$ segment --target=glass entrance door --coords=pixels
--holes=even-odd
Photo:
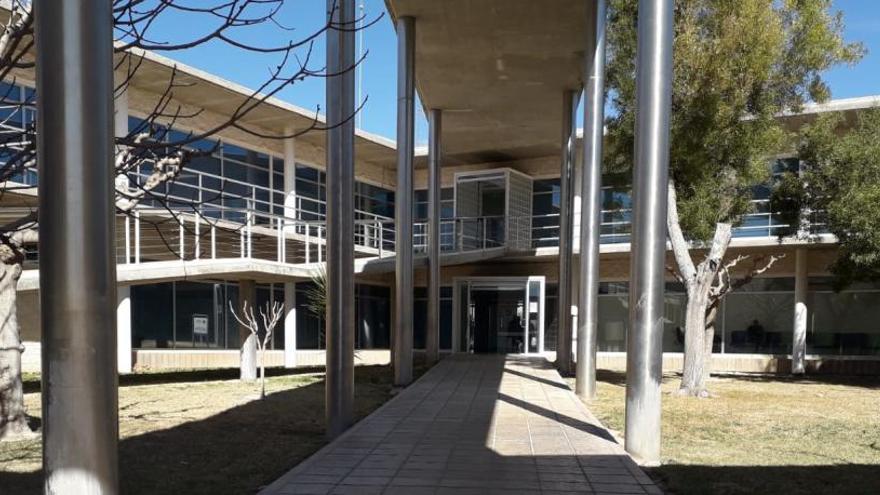
[[[455,334],[457,338],[454,348],[456,352],[514,354],[543,352],[544,277],[504,277],[500,278],[479,278],[457,281],[455,287]]]

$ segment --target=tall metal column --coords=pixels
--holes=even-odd
[[[38,0],[34,3],[37,60],[39,193],[40,223],[40,289],[42,341],[42,381],[44,494],[109,494],[118,492],[118,397],[117,392],[115,207],[114,202],[112,13],[110,0]]]
[[[808,253],[806,248],[798,248],[796,252],[795,269],[795,300],[792,357],[792,374],[805,374],[806,337],[808,317],[807,297],[808,293]]]
[[[326,364],[326,381],[325,392],[327,436],[334,439],[348,428],[353,420],[354,384],[354,261],[353,213],[354,181],[354,141],[355,41],[355,0],[327,0],[328,12],[334,27],[327,32],[327,69],[330,74],[338,74],[327,79],[326,102],[328,127],[326,149],[327,201],[326,227],[327,259]]]
[[[588,7],[587,24],[584,120],[583,157],[583,169],[581,177],[580,266],[580,284],[577,338],[576,382],[575,393],[583,399],[593,399],[596,393],[596,372],[600,239],[602,199],[601,192],[604,110],[605,29],[606,21],[606,0],[595,0]]]
[[[414,297],[413,292],[413,169],[414,143],[414,69],[415,23],[413,17],[401,17],[397,20],[398,58],[397,153],[397,187],[395,201],[395,246],[396,258],[395,339],[392,359],[394,372],[394,384],[398,386],[408,385],[412,380],[413,314]]]
[[[441,184],[441,153],[442,111],[438,109],[431,109],[428,116],[429,124],[428,201],[428,307],[426,337],[426,359],[428,363],[436,362],[439,358],[440,306],[440,283],[441,277],[440,256],[441,252],[440,237],[440,224],[441,210],[440,206]]]
[[[576,132],[574,128],[576,121],[575,113],[578,103],[575,91],[566,90],[563,97],[562,116],[562,147],[560,177],[560,193],[558,279],[558,294],[556,364],[560,373],[569,376],[572,372],[571,348],[572,344],[571,288],[572,230],[572,190],[571,183],[575,153]]]
[[[625,429],[625,448],[631,454],[646,463],[657,463],[660,459],[661,412],[662,344],[664,306],[664,272],[667,231],[666,227],[669,142],[669,125],[671,108],[673,28],[673,0],[640,0],[638,10],[637,94],[633,191],[633,230],[631,254],[630,313],[630,326],[627,336],[627,374]]]

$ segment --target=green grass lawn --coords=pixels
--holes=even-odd
[[[718,396],[707,400],[668,395],[678,387],[678,377],[670,375],[663,381],[662,466],[648,470],[670,493],[683,494],[825,494],[880,494],[880,377],[861,377],[813,376],[801,379],[778,376],[726,376],[713,378],[709,388]],[[599,397],[588,406],[606,426],[618,432],[624,429],[624,376],[620,373],[599,371]]]
[[[119,393],[120,441],[119,445],[121,492],[128,494],[233,494],[252,493],[271,482],[324,445],[324,386],[322,373],[283,374],[277,369],[267,380],[267,398],[260,402],[258,385],[242,383],[235,379],[239,370],[214,370],[197,372],[155,373],[123,377]],[[0,443],[0,494],[41,493],[41,441],[36,440]],[[391,398],[391,369],[386,366],[356,368],[355,405],[357,417],[362,418]],[[39,384],[35,377],[28,377],[26,400],[29,414],[40,417]]]

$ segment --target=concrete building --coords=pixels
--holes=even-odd
[[[482,19],[491,12],[468,12],[455,2],[388,1],[393,19],[416,18],[413,51],[415,86],[426,109],[443,115],[434,154],[440,151],[439,190],[434,193],[439,221],[439,292],[429,297],[428,218],[432,215],[428,148],[416,148],[412,172],[413,246],[412,348],[431,351],[429,316],[436,307],[438,353],[554,353],[559,346],[559,256],[560,206],[566,204],[560,178],[565,90],[581,88],[583,12],[559,13],[554,34],[537,36],[527,9],[540,9],[539,2],[518,2],[526,11],[500,17],[488,32]],[[162,209],[144,203],[133,217],[117,218],[119,370],[146,369],[238,366],[240,333],[229,311],[229,301],[284,301],[288,314],[269,351],[269,365],[304,366],[324,363],[324,323],[306,309],[309,285],[326,257],[325,135],[321,131],[286,140],[259,139],[232,129],[220,133],[218,152],[189,164],[179,179],[168,186],[171,198],[203,200],[202,214],[218,219],[218,226],[203,225],[193,214],[182,213],[187,229],[169,221]],[[736,228],[730,254],[783,254],[787,257],[746,287],[727,297],[719,313],[714,369],[734,371],[788,371],[796,330],[806,330],[807,369],[847,372],[880,371],[880,285],[860,285],[839,293],[831,292],[828,265],[835,255],[835,239],[824,233],[820,214],[809,225],[819,242],[777,238],[781,224],[770,201],[768,186],[755,189],[754,209]],[[395,323],[397,233],[394,208],[401,197],[395,141],[357,131],[355,147],[355,296],[357,360],[367,363],[389,363]],[[599,367],[624,368],[628,316],[628,288],[632,223],[630,187],[603,187],[598,334]],[[180,132],[202,131],[231,111],[250,90],[149,53],[125,97],[117,102],[117,133],[136,127],[174,66],[188,84],[174,93],[184,107],[202,110],[198,117],[179,122]],[[26,371],[39,370],[39,252],[32,250],[20,282],[19,306]],[[680,287],[670,278],[665,296],[664,367],[672,371],[680,367],[685,296]],[[313,113],[272,98],[246,117],[246,123],[271,134],[308,126]],[[880,104],[873,96],[807,106],[801,114],[779,117],[795,128],[822,112],[852,112]],[[5,216],[37,204],[36,187],[7,192],[0,201]],[[575,166],[572,187],[573,273],[577,273],[581,167]],[[773,173],[799,169],[795,156],[767,159]],[[24,99],[34,84],[24,73],[9,90]],[[31,112],[5,120],[4,126],[26,125]],[[17,178],[20,184],[35,186],[39,178],[34,174]],[[795,319],[795,305],[806,307],[806,319]],[[569,291],[576,307],[577,276]]]

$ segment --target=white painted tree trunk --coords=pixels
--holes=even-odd
[[[32,433],[27,424],[27,418],[24,404],[21,365],[23,348],[20,338],[20,329],[17,317],[17,284],[22,270],[20,253],[16,253],[14,249],[7,245],[1,245],[0,250],[0,440],[9,440]]]

